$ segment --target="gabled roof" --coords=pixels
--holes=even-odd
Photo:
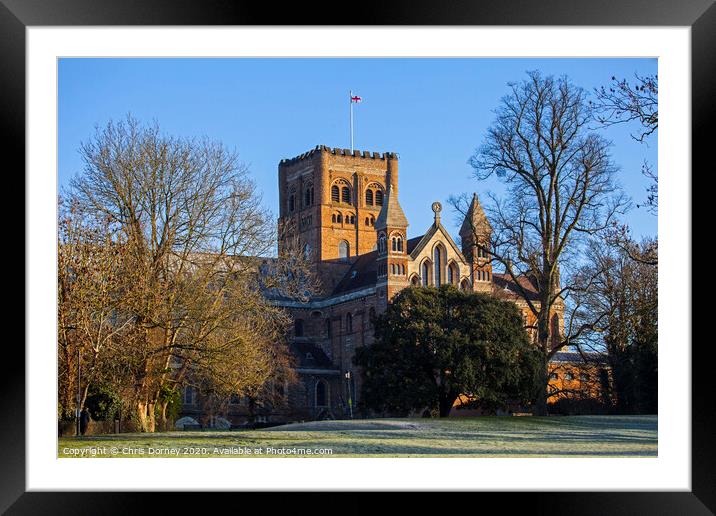
[[[478,231],[481,229],[486,229],[491,232],[492,228],[480,204],[476,193],[474,193],[470,206],[461,226],[459,233],[460,236],[467,235],[472,235],[473,230]]]
[[[432,239],[436,233],[441,232],[447,242],[453,249],[456,254],[460,257],[462,261],[466,263],[467,261],[448,232],[440,222],[435,222],[423,236],[414,238],[408,241],[407,252],[414,260],[424,248]],[[417,240],[414,244],[413,242]]]
[[[375,222],[375,229],[384,229],[388,227],[406,227],[409,225],[406,217],[398,201],[397,194],[392,193],[392,188],[390,184],[388,187],[385,200],[380,212]]]

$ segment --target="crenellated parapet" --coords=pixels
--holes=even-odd
[[[383,160],[398,160],[398,155],[394,152],[386,152],[380,153],[378,152],[364,151],[356,149],[351,152],[350,149],[340,148],[334,148],[323,145],[317,145],[316,147],[296,157],[283,159],[280,161],[280,165],[290,165],[304,160],[313,159],[317,153],[324,152],[337,156],[349,157],[362,159]]]

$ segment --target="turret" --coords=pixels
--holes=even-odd
[[[492,270],[490,254],[492,228],[480,204],[475,192],[459,232],[461,238],[463,254],[472,265],[472,282],[473,290],[488,292],[492,291]]]
[[[377,236],[377,283],[379,287],[385,287],[381,301],[387,303],[399,291],[407,286],[407,231],[408,221],[398,201],[398,196],[389,182],[383,206],[376,220],[375,225]]]

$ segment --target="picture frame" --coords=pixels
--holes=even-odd
[[[140,4],[82,0],[53,2],[48,0],[4,0],[0,7],[1,61],[5,72],[0,97],[7,149],[24,149],[26,106],[25,29],[34,26],[206,25],[472,25],[647,26],[691,26],[692,120],[692,169],[709,170],[713,165],[706,159],[715,107],[712,97],[716,87],[716,7],[712,0],[681,2],[670,0],[617,2],[613,0],[598,2],[559,0],[546,4],[534,2],[528,4],[515,0],[484,2],[455,2],[443,10],[426,2],[398,2],[380,5],[361,4],[359,9],[310,8],[295,4],[277,8],[268,4],[180,1],[154,1]],[[510,494],[510,506],[545,513],[559,510],[589,514],[631,514],[641,512],[652,514],[707,514],[716,512],[716,456],[713,437],[716,433],[709,365],[709,350],[703,341],[692,345],[692,490],[688,492],[617,492],[613,493],[537,492]],[[139,512],[146,509],[146,496],[134,496],[130,493],[27,492],[25,481],[25,354],[19,346],[12,346],[8,359],[14,366],[8,369],[2,380],[6,414],[11,415],[13,424],[4,424],[1,431],[3,447],[0,489],[0,510],[13,514],[60,512],[86,513]],[[162,502],[166,511],[184,506],[184,496],[164,496]],[[501,503],[500,493],[474,493],[472,503],[490,501]],[[18,158],[15,169],[25,169],[25,154],[15,151]],[[412,503],[423,504],[419,495]]]

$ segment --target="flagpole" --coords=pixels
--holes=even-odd
[[[351,153],[352,155],[354,150],[353,131],[353,99],[352,90],[349,90],[349,94],[350,116],[350,139]]]

